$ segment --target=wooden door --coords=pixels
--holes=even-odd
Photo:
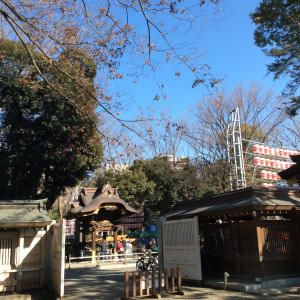
[[[163,254],[164,268],[168,269],[180,267],[181,269],[183,279],[202,280],[201,260],[199,235],[198,216],[193,218],[179,220],[165,221],[163,223]]]
[[[65,261],[65,227],[66,221],[65,219],[53,225],[53,237],[52,260],[52,287],[55,293],[62,299],[64,295],[64,271],[65,265],[64,267]]]

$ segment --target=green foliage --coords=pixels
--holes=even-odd
[[[100,138],[94,125],[96,118],[94,101],[83,92],[78,91],[74,83],[65,76],[59,74],[51,65],[45,63],[43,57],[34,52],[35,60],[50,82],[59,82],[67,95],[72,99],[74,103],[69,103],[60,95],[48,86],[46,82],[42,80],[40,76],[33,66],[29,56],[22,45],[8,40],[1,40],[0,45],[0,132],[1,136],[0,153],[1,174],[0,179],[1,198],[19,199],[47,197],[49,209],[55,200],[66,187],[75,185],[80,180],[86,177],[87,172],[94,169],[102,156],[102,149]],[[93,80],[96,75],[94,71],[81,72],[88,67],[77,62],[76,57],[69,61],[63,54],[59,58],[61,67],[70,72],[76,73],[79,80],[89,82],[89,88],[93,88]],[[95,69],[92,64],[90,70]],[[81,52],[80,57],[85,57]]]
[[[251,15],[252,20],[258,26],[254,33],[255,42],[258,47],[263,48],[266,55],[275,59],[275,61],[268,65],[268,71],[274,73],[275,79],[285,75],[289,76],[290,80],[287,85],[285,93],[290,96],[294,96],[299,87],[300,53],[299,22],[299,10],[300,4],[299,0],[263,0],[253,13]],[[292,113],[299,108],[299,95],[294,98],[291,98],[292,104]]]
[[[206,164],[198,167],[199,181],[199,186],[198,188],[201,192],[201,196],[209,196],[227,191],[229,190],[230,184],[229,178],[230,170],[229,165],[226,161],[222,160],[218,160],[213,162],[209,162]]]
[[[57,222],[61,220],[61,216],[60,216],[59,212],[56,212],[52,211],[51,214],[51,218],[52,220],[56,220]]]
[[[173,164],[163,158],[156,158],[147,160],[135,160],[133,164],[128,170],[118,171],[109,171],[102,173],[98,173],[95,178],[95,182],[96,186],[101,186],[108,182],[113,186],[118,186],[120,197],[131,205],[138,209],[144,208],[146,225],[156,223],[157,218],[161,215],[168,213],[176,202],[201,196],[201,192],[195,166],[188,162],[177,164]]]
[[[133,169],[141,166],[147,177],[147,178],[155,183],[154,193],[150,195],[149,194],[147,207],[156,213],[155,217],[168,213],[171,209],[174,203],[180,201],[197,197],[200,194],[198,190],[198,180],[196,170],[196,168],[189,163],[185,163],[181,165],[173,165],[164,158],[155,158],[151,160],[141,161],[136,161],[133,167]]]

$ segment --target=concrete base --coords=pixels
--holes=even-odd
[[[247,292],[257,292],[261,294],[277,294],[291,292],[296,292],[300,291],[300,277],[286,278],[285,279],[267,280],[260,282],[254,282],[232,279],[231,281],[229,276],[227,284],[227,289],[230,290],[240,291]],[[224,281],[222,281],[217,279],[209,278],[202,281],[204,286],[220,289],[224,289]]]

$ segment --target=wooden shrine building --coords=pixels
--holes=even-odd
[[[0,200],[0,294],[28,291],[28,290],[45,288],[54,290],[58,296],[63,297],[64,271],[64,235],[63,222],[57,223],[50,218],[46,210],[46,206],[47,199],[40,200]]]
[[[300,155],[292,155],[290,156],[294,164],[290,167],[283,171],[279,172],[280,177],[288,181],[289,185],[298,184],[300,184]]]
[[[228,272],[231,278],[251,279],[257,282],[276,278],[300,276],[300,188],[292,187],[288,188],[272,187],[268,188],[258,187],[253,187],[202,198],[176,203],[171,212],[165,216],[162,225],[163,253],[164,268],[169,267],[181,266],[183,278],[200,280],[204,277],[223,276],[224,272]]]
[[[132,214],[139,213],[139,212],[127,204],[124,200],[120,199],[116,188],[112,188],[108,183],[101,188],[83,188],[80,193],[77,201],[73,203],[67,217],[69,219],[76,219],[77,224],[76,231],[81,235],[83,243],[85,235],[91,232],[92,234],[92,247],[93,255],[95,255],[96,245],[96,232],[103,232],[103,237],[105,238],[108,232],[114,232],[115,240],[115,248],[117,243],[116,242],[118,230],[117,224],[121,218]]]

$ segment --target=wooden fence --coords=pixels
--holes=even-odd
[[[29,290],[39,289],[44,287],[44,283],[41,283],[40,279],[24,279],[26,280],[17,281],[19,280],[14,280],[0,281],[0,295],[3,294],[13,294],[17,292]]]
[[[171,269],[170,274],[168,270],[162,271],[163,270],[154,271],[156,270],[141,272],[131,272],[133,273],[125,272],[124,275],[124,284],[125,294],[122,300],[130,299],[130,293],[134,297],[141,297],[148,296],[157,298],[158,295],[165,293],[179,294],[183,295],[182,289],[181,278],[181,270],[178,266],[177,272],[173,269]],[[175,280],[177,284],[175,286]]]

